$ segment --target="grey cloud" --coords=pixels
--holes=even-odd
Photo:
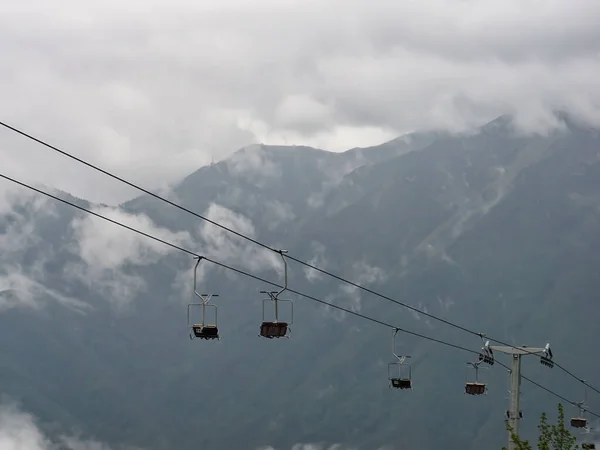
[[[399,41],[406,48],[468,60],[489,58],[517,62],[529,58],[537,58],[550,61],[568,59],[600,51],[600,31],[597,26],[600,15],[600,5],[592,0],[585,0],[575,3],[556,0],[542,2],[496,1],[480,2],[472,0],[445,1],[441,0],[392,2],[377,1],[372,9],[363,11],[363,21],[373,41],[383,48],[389,48]],[[362,1],[350,0],[349,4],[358,9]]]
[[[353,446],[339,443],[334,444],[330,445],[319,443],[297,443],[292,446],[290,450],[358,450],[358,448]],[[255,450],[280,450],[280,449],[270,446],[264,446]],[[381,447],[371,450],[388,450],[392,447],[388,446]]]
[[[530,2],[514,0],[397,1],[335,0],[321,3],[263,0],[255,2],[227,1],[155,0],[126,6],[115,0],[85,2],[28,0],[0,6],[0,96],[0,117],[150,188],[171,182],[214,158],[221,159],[240,147],[257,142],[303,144],[335,150],[378,143],[406,131],[439,128],[460,131],[504,113],[516,113],[520,127],[541,133],[554,122],[549,112],[560,108],[600,125],[600,26],[600,4],[594,0]],[[93,200],[112,201],[134,195],[129,189],[2,131],[0,149],[4,167],[15,175],[29,177]]]
[[[274,162],[270,160],[264,148],[260,145],[248,146],[233,154],[226,162],[228,168],[231,173],[259,186],[264,186],[267,180],[274,178],[276,179],[281,177],[281,168]]]
[[[293,221],[296,217],[291,206],[286,203],[278,201],[266,202],[264,206],[265,206],[266,212],[265,219],[267,223],[267,229],[272,230],[282,224]]]
[[[34,450],[109,450],[112,448],[107,445],[93,440],[86,440],[73,436],[61,436],[57,439],[52,439],[44,434],[37,425],[36,420],[31,414],[23,411],[15,403],[4,403],[0,405],[0,447],[4,450],[15,450],[19,449]]]
[[[444,298],[443,298],[438,295],[436,298],[438,302],[438,304],[440,308],[443,312],[447,312],[455,303],[455,301],[449,296],[444,296]]]
[[[199,233],[203,242],[202,249],[202,254],[212,257],[220,262],[233,265],[237,268],[256,271],[273,270],[279,274],[283,275],[283,265],[280,256],[269,250],[262,248],[209,223],[203,223],[200,228]],[[207,218],[251,238],[256,238],[255,228],[251,220],[241,214],[236,213],[214,202],[203,214]]]
[[[3,180],[0,184],[0,215],[10,214],[14,216],[18,215],[21,221],[26,219],[15,211],[15,207],[20,206],[26,208],[34,214],[41,214],[49,216],[57,217],[56,202],[50,200],[32,191],[22,188]]]
[[[325,446],[321,444],[313,443],[297,443],[292,446],[290,450],[357,450],[352,447],[342,447],[341,444],[334,444],[330,446]],[[262,447],[256,450],[279,450],[274,447],[266,446],[267,447]]]
[[[62,436],[60,441],[67,450],[111,450],[111,447],[101,442],[90,440],[83,440],[77,437],[71,436]]]
[[[292,95],[286,97],[279,103],[275,109],[273,121],[274,125],[283,129],[290,129],[295,130],[303,134],[311,134],[333,126],[335,122],[333,106],[321,103],[312,97],[305,95]]]
[[[40,196],[19,188],[15,189],[11,187],[0,192],[0,225],[2,229],[0,236],[0,311],[15,308],[39,308],[45,305],[44,301],[55,301],[62,305],[82,311],[89,309],[88,305],[64,295],[45,286],[45,274],[44,265],[55,257],[52,247],[44,245],[43,241],[36,231],[35,221],[41,218],[56,217],[57,213],[55,204]],[[38,251],[34,262],[24,267],[18,263],[22,256],[23,249],[36,245]],[[27,211],[27,215],[19,212],[17,206]]]
[[[95,217],[85,215],[74,219],[71,223],[75,239],[70,249],[81,258],[84,264],[72,264],[65,269],[66,275],[81,280],[89,286],[106,293],[107,299],[115,306],[119,308],[128,306],[135,296],[146,289],[146,284],[142,277],[127,270],[132,266],[143,266],[155,263],[165,256],[177,250],[115,225],[109,224]],[[179,246],[191,248],[192,239],[188,232],[174,232],[158,227],[145,215],[132,215],[112,207],[97,207],[94,211],[114,220]]]
[[[190,269],[183,271],[178,271],[170,287],[170,299],[175,302],[189,303],[189,300],[193,298],[193,284],[192,282],[194,274],[194,268],[190,263]],[[199,286],[202,284],[208,271],[207,265],[199,264],[197,270],[197,282]],[[196,262],[194,260],[194,267]]]
[[[416,306],[418,310],[426,314],[430,313],[429,312],[427,306],[421,301],[420,300]],[[421,319],[421,315],[420,313],[414,310],[410,310],[412,315],[415,320],[420,321]],[[429,318],[430,317],[424,316],[424,321],[426,325],[430,328],[433,328],[434,326]],[[439,298],[438,296],[438,300],[439,302]]]
[[[30,415],[22,412],[13,405],[3,405],[0,409],[0,438],[3,448],[13,449],[24,448],[31,450],[45,450],[51,448],[52,444],[43,434],[36,425],[34,418]]]
[[[371,286],[379,282],[386,280],[389,276],[380,268],[375,266],[371,266],[364,261],[356,261],[351,267],[350,274],[347,278],[364,287]],[[325,299],[327,302],[336,304],[354,312],[359,312],[362,306],[361,302],[362,300],[360,288],[347,284],[341,284],[336,293],[328,294]],[[341,321],[346,318],[347,313],[332,307],[326,306],[326,314],[330,315],[336,320]]]
[[[3,260],[8,255],[18,252],[28,245],[34,244],[41,239],[34,233],[35,229],[35,225],[33,221],[14,211],[4,216],[3,231],[0,237],[0,248],[3,253]]]
[[[175,250],[171,247],[116,225],[108,224],[101,219],[87,215],[74,218],[71,225],[75,233],[76,243],[76,249],[80,257],[93,269],[104,270],[117,270],[127,263],[138,265],[145,265],[156,262],[162,256]],[[191,236],[186,232],[175,232],[155,226],[151,219],[143,214],[131,215],[116,208],[106,207],[97,207],[92,211],[176,245],[190,246],[192,242]]]
[[[316,241],[312,241],[310,245],[310,249],[313,255],[308,261],[308,263],[314,266],[318,267],[322,269],[326,269],[327,261],[325,257],[325,253],[326,249],[322,243]],[[316,270],[306,267],[304,267],[303,270],[308,281],[312,283],[312,282],[323,279],[324,275]]]
[[[361,285],[372,284],[378,282],[382,282],[386,280],[387,276],[383,269],[375,266],[371,266],[363,261],[358,261],[353,264],[352,269],[354,273],[354,278],[355,282]]]
[[[50,299],[62,305],[76,310],[82,312],[86,312],[90,310],[90,306],[76,299],[64,295],[52,289],[48,288],[38,281],[30,274],[23,271],[22,266],[3,264],[0,270],[6,274],[0,274],[0,312],[14,308],[30,308],[37,309],[46,306],[41,301]]]
[[[312,208],[319,208],[323,206],[326,196],[343,182],[347,183],[346,186],[353,186],[352,180],[343,178],[358,168],[370,162],[364,155],[362,150],[359,150],[354,153],[354,158],[348,158],[341,164],[337,161],[333,162],[326,159],[320,159],[318,162],[318,169],[327,177],[321,184],[321,189],[311,194],[307,200],[307,204]],[[343,200],[335,205],[330,207],[330,212],[334,209],[338,210],[343,208],[345,204]]]
[[[0,312],[15,308],[30,308],[37,309],[40,305],[36,300],[38,292],[35,292],[36,283],[28,277],[19,272],[13,267],[8,274],[0,276]]]

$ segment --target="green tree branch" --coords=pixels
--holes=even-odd
[[[538,427],[539,432],[537,450],[574,450],[578,448],[576,444],[576,437],[572,435],[570,431],[565,427],[564,420],[564,407],[559,402],[558,407],[558,414],[557,423],[550,425],[548,422],[546,413],[543,412]],[[522,440],[515,434],[507,421],[507,431],[511,432],[511,440],[516,446],[517,450],[534,450],[528,440]],[[508,450],[504,446],[502,450]]]

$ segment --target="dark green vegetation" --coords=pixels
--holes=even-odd
[[[537,441],[537,450],[575,450],[581,448],[576,444],[577,438],[565,427],[565,418],[563,405],[558,403],[558,412],[557,423],[552,425],[548,424],[546,413],[542,413],[539,425],[538,424],[539,435]],[[516,445],[518,450],[532,450],[533,448],[529,441],[520,438],[512,432],[512,430],[509,425],[506,429],[511,431],[512,441]],[[582,445],[593,443],[583,438]],[[506,450],[505,446],[502,450]]]
[[[257,336],[261,317],[261,284],[209,267],[202,289],[219,293],[220,342],[188,341],[186,314],[193,263],[191,257],[173,252],[158,260],[143,252],[145,265],[129,262],[86,279],[72,276],[73,268],[86,268],[77,251],[71,220],[83,215],[66,206],[56,205],[51,216],[30,202],[0,220],[0,229],[26,232],[25,247],[2,254],[4,274],[18,269],[54,291],[92,306],[64,306],[42,291],[35,294],[43,308],[10,308],[0,313],[0,386],[51,429],[79,429],[102,440],[157,449],[254,449],[263,444],[286,450],[298,442],[341,442],[367,448],[473,449],[500,448],[505,442],[504,413],[508,405],[507,372],[497,365],[481,373],[490,393],[480,398],[463,395],[469,354],[399,333],[399,352],[412,354],[414,390],[399,392],[388,390],[387,363],[391,361],[391,331],[350,316],[339,321],[322,306],[295,296],[296,313],[291,340],[262,340]],[[182,205],[203,214],[213,201],[251,220],[259,240],[353,279],[394,298],[509,343],[536,346],[551,342],[556,360],[595,385],[600,385],[598,307],[600,247],[600,133],[575,123],[550,136],[520,137],[513,134],[504,116],[469,136],[421,135],[412,142],[397,140],[379,147],[336,154],[300,147],[267,147],[242,150],[226,161],[198,170],[177,185],[172,194]],[[152,198],[140,197],[122,205],[127,212],[147,214],[157,225],[194,234],[191,250],[210,253],[214,258],[279,282],[279,274],[267,268],[258,249]],[[376,297],[360,294],[360,311],[405,328],[479,350],[478,338],[423,317]],[[302,266],[290,263],[290,287],[347,307],[356,304],[357,292],[346,291],[332,278],[308,281]],[[523,358],[523,374],[576,401],[583,398],[582,386],[557,369],[546,369],[535,356]],[[523,380],[522,437],[529,440],[536,431],[536,417],[556,404],[556,398]],[[126,291],[114,282],[137,274],[146,282],[146,290]],[[100,265],[127,246],[93,248]],[[98,237],[116,227],[94,218]],[[590,409],[600,411],[600,396],[588,394]],[[204,229],[229,239],[217,242],[199,232]],[[375,277],[371,266],[382,268],[386,277]],[[23,293],[8,291],[1,295],[18,299]],[[125,304],[118,302],[131,294],[134,300]]]

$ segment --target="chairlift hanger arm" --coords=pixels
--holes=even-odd
[[[197,270],[200,263],[204,257],[202,256],[194,256],[194,259],[197,259],[197,262],[194,268],[194,292],[197,297],[201,299],[203,303],[205,303],[205,299],[204,298],[197,290]]]
[[[400,357],[397,355],[396,350],[396,336],[399,330],[400,329],[396,328],[395,327],[394,332],[392,339],[392,352],[395,357],[399,360],[400,360]]]
[[[392,352],[393,356],[397,359],[400,364],[403,364],[407,358],[410,358],[410,356],[401,356],[397,355],[396,350],[396,336],[398,332],[398,331],[402,331],[398,328],[394,328],[394,333],[392,339]]]
[[[284,285],[283,287],[280,291],[276,293],[275,298],[278,298],[283,292],[287,290],[288,282],[287,261],[284,255],[284,253],[285,253],[289,252],[286,250],[279,250],[278,252],[280,255],[283,261],[284,265]]]
[[[197,270],[200,263],[204,258],[204,257],[200,255],[198,256],[194,256],[194,259],[198,259],[194,268],[194,293],[201,301],[202,305],[207,305],[212,297],[219,297],[219,294],[214,294],[206,293],[200,294],[197,290]]]

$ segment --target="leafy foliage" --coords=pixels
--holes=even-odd
[[[576,437],[572,435],[570,431],[565,427],[564,420],[564,410],[562,404],[558,403],[558,415],[556,424],[548,424],[546,413],[542,413],[539,425],[538,426],[539,432],[537,450],[575,450],[578,448],[576,444]],[[511,437],[512,443],[516,445],[517,450],[532,450],[533,448],[529,441],[520,439],[516,434],[512,433],[512,429],[507,422],[507,431],[511,432]],[[502,450],[507,450],[505,446]]]

